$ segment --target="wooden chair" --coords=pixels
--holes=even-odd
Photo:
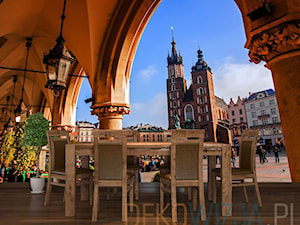
[[[50,197],[51,196],[52,186],[56,186],[65,187],[65,182],[66,178],[65,171],[65,145],[70,143],[69,132],[64,130],[47,130],[47,136],[49,147],[49,169],[47,186],[44,204],[46,207],[49,203]],[[80,185],[81,189],[81,200],[86,200],[83,199],[83,195],[86,190],[90,190],[89,191],[90,204],[92,204],[92,172],[89,168],[76,169],[76,179],[79,181],[77,185]],[[89,185],[89,189],[86,188],[87,185]]]
[[[99,187],[122,187],[122,221],[127,221],[127,192],[130,191],[130,210],[133,211],[133,175],[127,173],[127,159],[126,150],[127,136],[131,135],[132,132],[129,130],[124,131],[122,130],[94,130],[95,161],[94,193],[93,208],[92,217],[92,221],[97,221],[98,210],[99,202]]]
[[[246,186],[250,186],[254,185],[257,197],[258,202],[258,206],[261,207],[262,205],[259,189],[257,181],[256,170],[256,147],[258,134],[258,130],[243,130],[241,138],[240,148],[239,161],[239,168],[232,168],[232,187],[242,186],[246,203],[248,203],[248,198],[246,188]],[[213,192],[214,194],[213,198],[213,202],[216,203],[216,185],[220,180],[217,179],[222,179],[221,172],[220,168],[216,168],[212,170],[214,179],[213,188]]]
[[[194,187],[193,202],[193,209],[196,210],[197,208],[197,190],[198,190],[201,214],[202,220],[205,220],[206,216],[205,201],[204,193],[203,176],[203,150],[204,134],[204,130],[173,130],[171,136],[171,174],[160,174],[160,208],[162,213],[164,205],[164,192],[169,192],[171,194],[172,221],[173,223],[177,222],[177,211],[176,188],[179,187]]]

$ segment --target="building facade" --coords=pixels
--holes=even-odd
[[[268,145],[275,145],[278,140],[284,142],[283,137],[279,111],[278,109],[276,95],[273,89],[266,90],[254,93],[248,93],[250,94],[248,98],[245,102],[245,106],[247,121],[248,128],[253,129],[259,129],[259,140],[261,144]]]
[[[228,114],[225,109],[221,103],[218,109],[214,92],[213,79],[211,69],[204,60],[202,52],[199,48],[198,52],[198,60],[192,68],[191,76],[193,77],[189,88],[187,88],[184,72],[182,57],[181,55],[177,53],[175,40],[174,42],[174,35],[171,44],[172,46],[171,55],[169,54],[167,58],[168,66],[167,91],[168,107],[168,117],[169,129],[175,129],[176,120],[179,120],[180,126],[181,128],[190,129],[205,129],[205,141],[217,141],[217,129],[219,117],[220,114],[220,120],[226,119],[228,123]]]
[[[228,107],[229,123],[229,127],[231,131],[231,133],[233,144],[238,146],[240,142],[241,138],[242,131],[247,128],[247,120],[244,102],[245,102],[245,99],[241,99],[239,95],[236,104],[231,97]]]
[[[78,122],[77,123],[79,136],[78,139],[79,142],[93,142],[93,130],[95,129],[95,125],[89,122],[85,121],[80,121]]]

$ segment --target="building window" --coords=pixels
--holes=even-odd
[[[77,140],[77,136],[74,136],[74,140]]]
[[[239,113],[242,114],[242,109],[241,110],[240,108]]]
[[[234,119],[232,119],[233,124],[237,121]]]
[[[268,119],[262,119],[262,123],[263,125],[267,125],[268,123]]]
[[[264,129],[264,135],[271,135],[271,129]]]
[[[272,108],[271,110],[271,114],[274,115],[276,115],[277,114],[276,109],[277,108]]]
[[[83,142],[83,137],[81,137],[81,142]]]
[[[202,77],[200,75],[197,79],[197,83],[200,84],[202,83]]]
[[[271,105],[275,105],[275,101],[276,100],[272,99],[270,100],[269,101],[270,106]]]
[[[201,86],[200,88],[196,90],[198,96],[199,95],[203,95],[204,94],[203,89]]]
[[[181,116],[181,111],[182,110],[178,109],[178,115]]]
[[[175,78],[173,76],[172,81],[172,83],[175,83]]]
[[[208,105],[205,106],[206,112],[208,112]]]
[[[252,118],[256,118],[256,112],[252,112],[252,114],[251,112]]]
[[[172,93],[173,99],[177,98],[176,97],[176,96],[175,92]]]
[[[153,134],[152,138],[153,136],[153,142],[155,142],[155,135]]]
[[[144,134],[143,136],[143,141],[145,142],[146,141],[145,136]]]
[[[250,108],[253,109],[255,108],[255,104],[253,102],[251,105],[250,103]]]
[[[176,101],[173,102],[173,107],[176,108],[177,106]]]
[[[266,110],[261,110],[261,115],[265,115],[266,114]]]
[[[253,126],[257,126],[258,125],[258,121],[256,120],[253,121]]]
[[[170,100],[170,108],[172,108],[172,102]]]
[[[179,92],[177,92],[177,98],[179,98]]]
[[[236,115],[235,114],[233,110],[231,113],[232,113],[232,116]]]
[[[204,102],[202,95],[200,98],[200,104],[203,104]]]
[[[170,112],[170,116],[173,117],[173,114],[171,109]]]
[[[175,85],[173,83],[171,86],[171,90],[174,91],[175,89]]]
[[[177,114],[177,110],[175,108],[174,112],[174,116],[178,115]]]
[[[197,104],[199,104],[199,98],[197,96]]]
[[[205,96],[205,103],[207,103],[207,96]]]
[[[278,117],[272,117],[272,122],[274,123],[278,123]]]
[[[240,123],[244,122],[243,119],[243,117],[240,117]]]
[[[201,122],[201,116],[198,116],[198,121]]]
[[[200,113],[200,106],[198,106],[197,109],[198,113]]]
[[[209,121],[209,115],[207,115],[207,121]]]
[[[178,99],[177,104],[179,108],[180,106],[180,101]]]
[[[149,142],[149,134],[147,134],[146,138],[147,136],[147,142]]]
[[[188,119],[191,121],[195,120],[194,119],[193,113],[193,109],[191,105],[187,105],[185,108],[185,120],[189,120]]]
[[[260,107],[264,107],[265,103],[264,105],[264,102],[261,102],[259,103]]]
[[[202,121],[205,122],[205,116],[202,116]]]

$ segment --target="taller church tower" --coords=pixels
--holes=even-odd
[[[176,114],[179,117],[180,121],[183,121],[183,113],[181,109],[180,109],[186,88],[186,81],[184,78],[184,70],[182,61],[182,57],[181,55],[177,53],[176,44],[174,40],[174,33],[172,29],[172,41],[171,43],[172,47],[171,56],[169,53],[167,58],[168,66],[167,92],[168,106],[168,121],[169,127],[170,129],[174,128],[175,124],[175,118]]]

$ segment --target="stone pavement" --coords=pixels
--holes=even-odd
[[[263,163],[265,164],[260,164],[259,157],[257,154],[256,161],[256,162],[258,182],[280,182],[291,182],[291,178],[286,153],[287,152],[283,151],[281,152],[280,153],[280,163],[275,163],[275,157],[273,152],[272,152],[268,154],[267,155],[268,162]],[[142,172],[142,182],[152,182],[154,175],[158,172],[156,171],[151,171],[149,172]],[[207,182],[207,161],[208,160],[204,159],[204,182]],[[237,157],[236,164],[237,166],[238,164],[238,159]]]

